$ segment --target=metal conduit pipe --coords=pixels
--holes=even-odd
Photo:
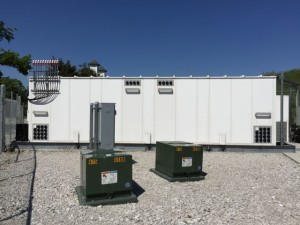
[[[95,114],[94,118],[95,122],[94,133],[94,138],[95,148],[98,149],[99,147],[99,102],[97,102],[95,103],[94,116]]]
[[[92,149],[93,149],[94,145],[93,147],[93,128],[94,130],[93,126],[93,122],[94,118],[93,119],[94,111],[93,113],[94,109],[94,104],[91,103],[90,106],[90,126],[89,141],[90,141],[89,148]]]

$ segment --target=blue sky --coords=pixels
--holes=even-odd
[[[165,76],[169,75],[184,76],[191,75],[195,76],[250,75],[258,75],[268,71],[279,71],[300,68],[300,0],[156,0],[57,0],[45,1],[41,0],[21,1],[1,0],[0,19],[4,21],[8,27],[14,27],[18,29],[15,33],[15,39],[9,43],[2,41],[0,47],[17,51],[22,55],[31,54],[33,59],[49,59],[54,56],[65,60],[69,59],[75,66],[95,59],[108,70],[108,76],[157,76]],[[21,79],[26,84],[28,79],[15,70],[1,67],[4,74]]]

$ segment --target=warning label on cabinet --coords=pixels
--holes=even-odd
[[[108,184],[112,184],[117,183],[117,170],[113,170],[115,171],[105,171],[101,172],[101,184],[103,185]]]
[[[191,167],[192,165],[192,157],[182,157],[182,167]]]

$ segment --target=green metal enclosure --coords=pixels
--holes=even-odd
[[[81,151],[80,156],[80,186],[76,187],[77,194],[81,205],[97,205],[116,204],[132,202],[137,202],[137,198],[132,191],[132,167],[133,161],[131,155],[118,152],[111,150],[99,150],[95,151]]]
[[[155,169],[149,170],[170,181],[191,181],[202,180],[206,174],[202,171],[203,159],[203,150],[202,146],[186,142],[156,142],[156,150]]]

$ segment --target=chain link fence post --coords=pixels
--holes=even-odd
[[[9,143],[13,142],[12,141],[12,132],[13,120],[12,122],[13,116],[12,117],[13,111],[13,93],[11,90],[11,96],[10,100],[12,101],[9,101],[9,117],[8,115],[9,121]]]
[[[6,86],[2,85],[0,87],[0,151],[1,153],[3,149],[4,151],[5,145],[5,113],[5,106],[4,108],[5,102],[5,87]]]

